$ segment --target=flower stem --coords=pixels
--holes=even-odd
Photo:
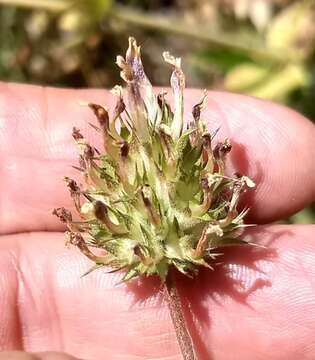
[[[167,301],[178,342],[184,360],[196,360],[196,356],[193,348],[193,344],[192,339],[189,333],[187,328],[180,297],[173,277],[172,270],[167,276],[165,284],[166,294]]]
[[[14,6],[18,6],[35,9],[35,8],[52,11],[59,12],[65,10],[71,5],[70,1],[66,0],[0,0],[0,4]]]
[[[182,21],[160,16],[152,15],[133,10],[126,6],[115,5],[110,14],[112,18],[119,20],[128,24],[135,25],[143,28],[156,30],[170,34],[182,36],[207,43],[211,46],[216,46],[221,48],[243,52],[252,58],[271,62],[269,63],[282,64],[287,63],[296,59],[295,55],[289,52],[284,55],[276,49],[270,49],[263,46],[256,46],[252,44],[246,44],[233,36],[222,33],[207,31],[197,26],[191,26]]]

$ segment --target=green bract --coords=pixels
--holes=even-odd
[[[232,148],[228,138],[212,147],[213,134],[209,133],[200,116],[207,99],[206,92],[192,111],[193,119],[188,125],[184,120],[183,97],[185,82],[180,60],[164,52],[163,57],[173,68],[171,79],[174,101],[173,112],[166,101],[164,92],[156,96],[144,72],[140,56],[140,50],[134,38],[130,38],[126,58],[118,56],[117,63],[121,70],[121,76],[127,84],[128,107],[124,102],[121,88],[117,86],[112,90],[118,99],[111,119],[106,108],[96,104],[89,104],[99,122],[98,130],[104,141],[104,152],[99,152],[84,139],[79,130],[74,128],[73,135],[79,150],[80,170],[84,177],[84,185],[81,189],[73,179],[65,178],[77,210],[81,217],[81,221],[74,221],[70,212],[63,208],[54,209],[54,213],[68,226],[67,238],[95,263],[93,269],[103,266],[126,270],[124,281],[141,274],[158,274],[163,281],[172,265],[183,273],[191,276],[202,266],[210,267],[211,262],[218,254],[217,248],[229,244],[242,243],[237,230],[245,226],[242,220],[248,210],[236,211],[240,194],[246,187],[253,187],[254,183],[248,177],[237,175],[232,178],[224,175],[225,157]],[[92,246],[106,251],[104,255],[98,256],[93,253]]]

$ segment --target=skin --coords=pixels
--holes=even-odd
[[[62,360],[78,358],[83,359],[181,359],[168,310],[159,283],[156,279],[141,279],[125,284],[118,283],[122,275],[97,271],[84,278],[79,277],[92,265],[74,248],[67,249],[64,244],[63,227],[51,214],[52,208],[62,206],[72,208],[70,197],[62,180],[64,174],[78,178],[78,174],[69,166],[78,164],[71,135],[72,126],[79,127],[90,140],[96,137],[95,131],[87,124],[95,121],[90,109],[78,105],[78,101],[91,101],[113,107],[114,100],[108,92],[91,90],[67,90],[8,84],[0,84],[0,290],[0,350],[10,352],[0,353],[0,359],[25,360]],[[251,240],[266,247],[244,247],[225,250],[214,272],[202,270],[198,279],[192,280],[177,276],[177,283],[199,359],[231,360],[236,359],[315,359],[315,225],[267,225],[273,221],[288,216],[315,200],[315,165],[314,150],[315,126],[302,116],[284,107],[252,98],[232,94],[209,92],[209,105],[203,115],[212,131],[221,126],[217,138],[231,137],[233,148],[227,163],[229,173],[237,171],[253,178],[257,185],[256,190],[244,195],[244,205],[251,207],[249,222],[260,224],[247,233]],[[186,108],[188,117],[192,105],[199,101],[201,91],[186,90]],[[61,353],[39,353],[43,351],[56,351]]]

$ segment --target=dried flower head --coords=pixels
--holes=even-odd
[[[188,276],[194,275],[200,266],[211,267],[211,262],[218,254],[217,248],[229,244],[241,243],[239,229],[244,228],[243,219],[247,210],[238,211],[239,196],[247,187],[253,187],[254,183],[246,176],[229,177],[225,175],[225,160],[232,148],[229,138],[212,146],[214,134],[209,133],[202,119],[202,113],[207,101],[206,91],[192,110],[193,119],[188,125],[184,118],[184,98],[185,77],[181,67],[181,59],[173,57],[167,52],[163,53],[164,60],[173,68],[171,82],[174,98],[173,111],[167,102],[165,91],[156,96],[143,68],[139,48],[134,38],[130,38],[125,58],[117,56],[117,64],[121,70],[121,77],[126,83],[127,105],[124,100],[122,87],[116,86],[112,91],[117,98],[117,103],[111,117],[106,107],[94,103],[88,104],[98,120],[97,129],[103,136],[104,150],[100,152],[87,142],[78,129],[73,128],[73,137],[79,150],[79,170],[83,173],[84,183],[83,189],[73,180],[66,176],[65,180],[81,220],[76,222],[68,210],[60,208],[53,211],[67,225],[69,242],[78,247],[82,253],[96,263],[92,269],[106,266],[125,271],[124,280],[128,280],[140,274],[157,275],[164,281],[172,266]],[[105,255],[97,256],[92,253],[91,246],[105,250]]]

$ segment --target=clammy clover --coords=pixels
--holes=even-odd
[[[87,141],[79,129],[73,128],[73,138],[78,150],[79,163],[76,167],[81,177],[79,183],[68,177],[64,178],[80,219],[62,206],[52,211],[67,227],[66,237],[68,243],[75,245],[93,263],[87,273],[103,267],[120,272],[125,283],[139,276],[145,277],[156,276],[160,278],[168,305],[182,355],[185,360],[198,359],[192,339],[188,330],[175,280],[176,271],[197,280],[200,267],[206,267],[212,272],[218,259],[222,262],[222,247],[227,245],[248,244],[241,236],[246,225],[243,221],[248,209],[239,209],[239,201],[242,193],[256,184],[244,174],[226,176],[225,171],[225,161],[233,146],[228,138],[217,141],[218,131],[211,133],[202,117],[202,111],[207,103],[207,92],[201,93],[201,100],[192,109],[191,116],[184,118],[184,99],[185,77],[181,67],[181,60],[164,51],[163,58],[172,71],[170,82],[172,90],[173,105],[168,104],[166,91],[156,94],[144,71],[138,44],[131,36],[125,58],[119,55],[116,61],[127,87],[115,86],[111,93],[117,98],[115,108],[110,110],[100,104],[88,103],[97,120],[97,125],[92,125],[103,140],[103,147],[98,149]]]

